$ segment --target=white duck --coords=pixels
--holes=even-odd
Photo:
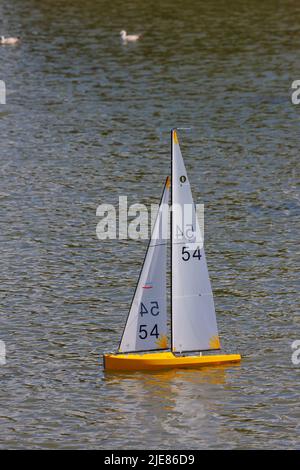
[[[125,42],[135,42],[137,41],[141,38],[141,34],[138,34],[128,35],[126,31],[124,30],[123,29],[120,33],[122,41]]]
[[[13,45],[17,44],[20,40],[20,38],[18,37],[9,37],[5,38],[4,36],[0,36],[0,44],[3,45]]]

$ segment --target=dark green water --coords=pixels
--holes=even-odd
[[[277,2],[265,1],[153,2],[22,0],[13,0],[0,5],[0,34],[22,36],[20,47],[0,47],[0,79],[7,83],[7,105],[0,105],[1,298],[0,337],[7,346],[7,364],[0,366],[0,447],[5,448],[181,448],[299,448],[299,368],[291,363],[291,341],[300,339],[297,258],[299,234],[299,107],[290,104],[291,81],[299,79],[300,5],[294,1]],[[163,180],[169,172],[169,127],[193,125],[194,130],[179,134],[196,202],[205,203],[205,227],[206,251],[214,292],[220,332],[225,351],[240,352],[244,359],[239,367],[143,374],[103,374],[101,352],[117,348],[146,243],[131,240],[99,242],[95,234],[97,205],[117,202],[119,195],[127,195],[129,202],[158,203]],[[141,42],[125,46],[120,43],[119,30],[145,33]]]

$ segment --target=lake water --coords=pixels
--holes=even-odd
[[[0,5],[0,34],[22,36],[19,47],[0,47],[0,79],[6,81],[7,105],[0,105],[0,176],[1,228],[0,339],[6,343],[6,365],[0,365],[0,447],[5,448],[197,449],[208,448],[299,448],[300,434],[299,378],[300,366],[293,365],[291,343],[300,338],[297,257],[299,234],[299,107],[291,104],[291,81],[299,79],[300,7],[298,2],[243,1],[176,2],[168,0],[123,2],[64,0],[13,0]],[[119,195],[128,195],[128,203],[158,203],[163,182],[170,169],[169,129],[174,126],[193,126],[193,130],[180,133],[182,148],[196,203],[205,203],[205,242],[222,343],[226,352],[241,352],[243,359],[240,366],[187,371],[169,371],[157,373],[104,374],[100,355],[117,347],[144,254],[146,241],[126,240],[99,241],[96,236],[96,208],[100,203],[117,203]],[[118,34],[121,29],[145,34],[138,44],[122,45]]]

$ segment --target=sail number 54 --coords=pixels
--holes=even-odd
[[[150,303],[150,307],[146,308],[145,304],[142,302],[140,306],[140,315],[143,316],[144,314],[148,314],[150,309],[150,313],[154,316],[157,316],[159,313],[159,306],[157,301],[151,301]]]
[[[139,335],[140,339],[146,339],[148,335],[147,326],[148,325],[140,325],[139,330]],[[155,324],[150,333],[149,336],[155,336],[157,339],[159,336],[157,324]]]
[[[155,316],[159,315],[159,305],[157,301],[151,301],[149,306],[148,304],[146,308],[146,305],[142,302],[141,301],[140,308],[140,315],[142,316],[149,313],[153,316]],[[149,336],[155,336],[157,339],[159,336],[158,327],[156,323],[150,332],[150,334],[147,330],[147,325],[140,325],[139,328],[139,335],[140,339],[145,339]]]
[[[191,257],[196,258],[200,260],[202,255],[201,256],[200,249],[200,248],[195,249],[192,255],[191,256],[191,252],[185,247],[182,247],[182,260],[185,261],[189,261]]]

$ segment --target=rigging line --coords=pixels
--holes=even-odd
[[[206,293],[191,294],[181,295],[174,295],[174,298],[178,299],[185,298],[199,297],[200,296],[202,297],[207,296],[211,296],[211,297],[213,296],[213,292],[208,292]]]
[[[169,244],[166,242],[164,243],[153,244],[149,245],[149,249],[150,247],[163,246]]]
[[[140,271],[137,283],[136,284],[133,296],[131,302],[129,310],[127,316],[125,324],[120,341],[119,340],[118,352],[120,352],[120,350],[123,339],[129,320],[131,309],[134,303],[137,291],[141,278],[144,266],[147,256],[151,241],[152,237],[152,234],[149,240],[147,248],[145,253],[143,262]],[[160,207],[162,203],[166,187],[167,187],[168,177],[167,178],[163,186],[163,190],[160,201],[159,206]],[[157,217],[159,216],[159,212],[158,211]]]
[[[187,245],[192,244],[197,245],[202,243],[203,245],[203,240],[195,241],[186,239],[185,241],[179,242],[174,242],[173,245],[180,245],[185,244]]]

